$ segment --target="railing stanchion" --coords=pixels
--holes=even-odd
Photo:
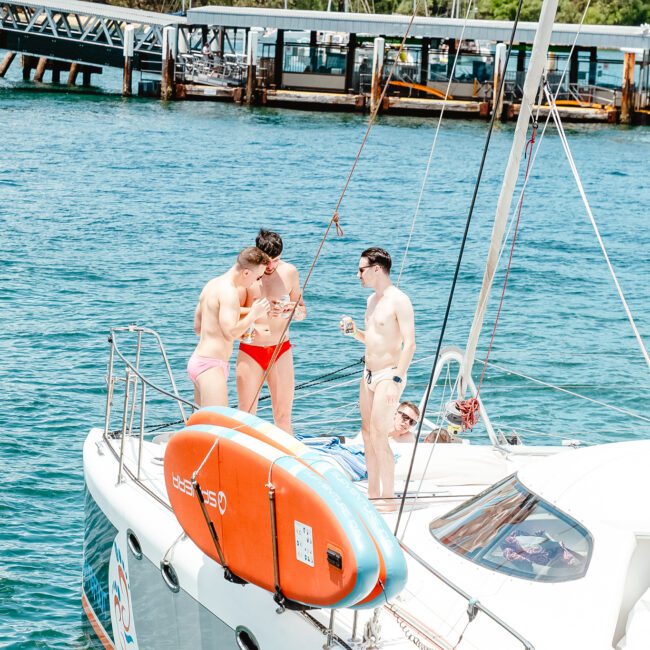
[[[176,400],[180,410],[183,421],[187,422],[187,417],[183,408],[183,405],[180,399],[169,361],[162,341],[156,332],[151,331],[157,340],[165,364],[172,388],[174,396],[179,399]]]
[[[134,386],[128,430],[129,434],[132,434],[133,428],[133,423],[137,399],[138,377],[140,366],[141,349],[142,339],[142,330],[138,328],[137,342],[135,366],[136,373],[134,376]]]
[[[142,382],[141,387],[141,398],[140,421],[140,435],[139,440],[138,459],[137,476],[138,480],[140,479],[141,467],[142,455],[142,451],[144,436],[145,406],[146,408],[146,384]],[[135,396],[134,399],[135,402]]]
[[[127,368],[126,374],[124,402],[122,424],[121,438],[118,475],[118,484],[122,483],[122,477],[124,462],[124,449],[126,434],[129,403],[131,379],[131,370]]]
[[[114,345],[112,333],[108,339],[110,346],[109,360],[107,374],[107,397],[105,415],[104,438],[107,437],[110,424],[111,404],[112,406],[114,379],[113,380],[114,360]]]

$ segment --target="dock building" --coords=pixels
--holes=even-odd
[[[139,93],[160,95],[164,99],[204,99],[319,110],[369,111],[379,103],[383,86],[390,83],[378,109],[387,114],[438,115],[445,101],[448,116],[487,118],[495,111],[504,120],[516,117],[536,23],[519,23],[512,55],[505,68],[505,52],[513,27],[511,22],[418,17],[413,20],[408,16],[210,6],[191,9],[183,16],[147,12],[76,0],[6,0],[0,3],[0,48],[8,50],[0,67],[2,77],[18,51],[23,55],[23,78],[42,81],[46,70],[52,70],[52,81],[60,81],[60,70],[69,69],[69,83],[75,69],[84,71],[84,84],[105,65],[124,68],[123,94],[132,94],[132,73],[140,73]],[[627,27],[557,24],[554,29],[547,70],[549,83],[557,92],[564,120],[620,122],[646,121],[650,115],[650,26]],[[505,94],[497,105],[494,89],[505,75]],[[408,29],[405,46],[398,49]]]

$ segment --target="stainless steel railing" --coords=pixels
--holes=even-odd
[[[166,351],[158,333],[151,329],[135,325],[111,328],[108,340],[110,347],[107,375],[107,393],[104,428],[104,438],[113,452],[115,451],[110,439],[119,437],[120,445],[118,456],[119,465],[117,482],[121,482],[124,470],[124,449],[127,436],[132,436],[139,391],[139,442],[137,458],[137,469],[133,478],[139,482],[142,462],[142,450],[145,433],[145,416],[147,409],[148,388],[174,401],[178,406],[182,423],[187,422],[186,407],[193,411],[197,406],[193,403],[181,397],[177,388]],[[141,365],[143,346],[143,337],[152,338],[162,358],[171,389],[168,390],[151,381],[141,372]],[[124,395],[120,425],[117,430],[111,432],[111,417],[116,383],[124,382]],[[118,339],[121,334],[136,335],[134,361],[129,360],[118,344]],[[124,365],[124,376],[115,372],[116,358]]]
[[[482,612],[519,642],[520,642],[525,650],[534,650],[534,645],[526,639],[497,615],[474,598],[432,566],[401,541],[400,545],[405,552],[432,575],[438,579],[457,594],[467,601],[467,606],[468,624],[474,621],[478,612]]]

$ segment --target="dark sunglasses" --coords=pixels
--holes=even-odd
[[[407,422],[411,425],[409,426],[413,426],[417,423],[417,419],[414,419],[409,416],[405,413],[400,411],[396,411],[401,417],[403,421]]]
[[[367,266],[358,268],[358,272],[362,275],[365,270],[371,268],[376,265],[369,265]]]

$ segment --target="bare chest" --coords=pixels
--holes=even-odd
[[[256,298],[266,298],[270,300],[278,300],[291,292],[281,275],[276,272],[269,276],[264,276],[261,281],[252,286],[249,290],[247,303],[249,307]]]
[[[366,314],[366,328],[379,334],[392,334],[398,329],[398,325],[395,310],[392,302],[384,298],[370,300]]]

